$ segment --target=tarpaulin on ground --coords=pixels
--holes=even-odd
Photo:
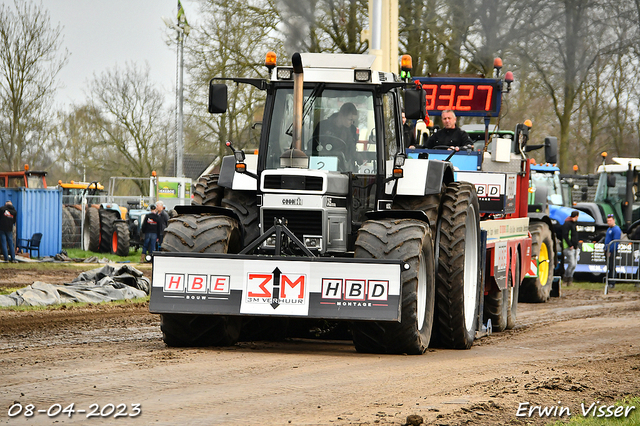
[[[82,273],[70,283],[62,285],[55,285],[42,282],[35,282],[31,285],[16,291],[8,295],[0,295],[0,306],[43,306],[63,303],[80,302],[95,303],[145,297],[149,292],[150,281],[136,268],[127,265],[116,267],[108,265]]]

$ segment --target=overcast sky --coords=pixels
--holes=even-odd
[[[98,75],[104,71],[117,65],[122,68],[127,61],[132,61],[143,67],[147,60],[151,70],[151,77],[168,95],[167,100],[172,100],[171,95],[175,95],[176,64],[177,60],[175,47],[165,45],[167,28],[160,17],[165,16],[176,22],[177,0],[46,0],[41,3],[50,13],[52,26],[61,25],[64,37],[63,46],[70,51],[69,61],[59,75],[59,80],[65,87],[58,92],[57,101],[62,104],[81,103],[84,99],[88,84],[94,73]],[[196,2],[191,0],[181,0],[189,22],[197,21]],[[12,4],[12,0],[1,0],[5,3]]]

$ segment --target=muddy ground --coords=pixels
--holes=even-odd
[[[569,288],[564,295],[545,304],[519,304],[518,326],[511,331],[481,338],[469,351],[431,349],[424,356],[383,356],[356,353],[350,341],[299,341],[242,343],[230,348],[172,349],[162,343],[158,316],[149,314],[145,303],[25,312],[0,311],[0,424],[140,424],[177,425],[246,424],[403,425],[411,414],[421,416],[427,425],[505,425],[544,424],[573,417],[582,417],[581,403],[605,405],[629,395],[640,395],[640,292],[615,290],[606,296],[601,292]],[[6,267],[0,270],[0,286],[34,279],[60,284],[78,275],[74,269],[32,275]],[[562,417],[516,416],[533,406],[564,408]],[[46,414],[73,403],[76,411],[72,416]],[[28,404],[36,406],[34,416],[27,417],[23,414]],[[115,421],[109,403],[123,415]],[[9,417],[10,408],[15,413],[22,405],[22,413]],[[132,418],[137,411],[133,404],[140,404],[141,413]],[[86,418],[91,409],[98,415]]]

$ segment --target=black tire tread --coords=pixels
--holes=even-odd
[[[441,200],[441,212],[438,222],[438,241],[439,249],[436,279],[436,315],[435,328],[437,344],[446,348],[457,349],[467,349],[471,347],[475,338],[478,316],[476,311],[473,322],[474,326],[472,331],[467,331],[465,326],[464,293],[464,276],[465,246],[475,242],[465,241],[466,235],[465,221],[472,204],[476,213],[479,211],[477,195],[473,184],[465,182],[452,182],[446,187]],[[480,279],[481,268],[478,264],[476,307],[477,312],[479,306],[484,287]],[[477,223],[478,247],[477,253],[480,253],[479,240],[479,219]]]
[[[193,196],[192,205],[197,205],[220,206],[223,197],[224,189],[218,185],[219,174],[209,174],[201,177],[195,185]]]
[[[99,252],[101,243],[100,218],[99,209],[96,207],[89,207],[86,212],[84,227],[84,232],[88,233],[89,238],[89,242],[88,247],[84,248],[94,252]]]
[[[234,211],[240,219],[244,232],[244,245],[247,245],[260,236],[259,220],[260,216],[257,201],[257,195],[255,191],[236,191],[226,188],[224,192],[224,197],[221,202],[221,206],[228,208]]]
[[[432,194],[421,197],[409,196],[398,196],[394,198],[392,209],[403,210],[416,210],[425,212],[428,218],[431,230],[432,236],[436,236],[436,231],[437,221],[440,211],[441,194]]]
[[[515,274],[514,274],[516,282],[514,283],[513,290],[512,298],[510,301],[507,316],[507,322],[506,329],[509,330],[514,328],[516,324],[517,312],[517,305],[519,297],[519,293],[520,285],[519,279],[521,271],[520,266],[520,258],[519,253],[516,253],[516,259]]]
[[[80,240],[79,235],[79,228],[77,225],[73,215],[71,211],[73,209],[66,206],[62,206],[62,238],[61,242],[63,247],[68,248],[73,248],[77,247]]]
[[[223,216],[201,215],[182,215],[170,220],[165,230],[162,251],[200,253],[233,253],[240,250],[240,239],[238,223],[235,219]],[[161,314],[161,327],[164,342],[169,346],[181,347],[188,346],[230,346],[235,344],[240,337],[243,320],[241,316],[184,314]]]
[[[113,252],[113,245],[111,248],[112,254],[115,254],[119,256],[128,256],[130,248],[130,236],[128,227],[126,222],[122,221],[123,222],[119,221],[114,224],[114,229],[113,233],[117,235],[117,241],[118,243],[115,252]]]
[[[354,322],[351,326],[356,351],[372,353],[392,353],[421,354],[425,352],[429,344],[433,322],[433,315],[435,279],[432,268],[427,268],[427,304],[423,332],[417,329],[417,292],[419,256],[422,251],[426,251],[425,260],[430,267],[434,265],[433,245],[430,229],[424,222],[408,219],[384,219],[366,221],[358,232],[355,249],[355,258],[384,259],[400,259],[412,266],[401,274],[402,290],[401,322]]]
[[[166,344],[171,347],[195,347],[218,346],[231,346],[236,343],[240,334],[240,329],[238,317],[221,316],[188,314],[161,314],[161,330],[163,334],[163,339]]]
[[[100,221],[100,252],[105,253],[111,253],[112,249],[112,235],[114,231],[114,226],[115,222],[119,217],[118,212],[110,210],[103,209],[99,209]]]

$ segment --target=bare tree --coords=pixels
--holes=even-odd
[[[114,68],[94,77],[90,84],[91,106],[98,116],[95,120],[100,132],[100,140],[107,146],[114,148],[117,154],[106,162],[105,167],[115,175],[139,177],[149,177],[154,170],[165,167],[168,157],[170,143],[162,129],[165,123],[170,121],[164,109],[164,97],[151,81],[149,75],[149,64],[142,71],[135,64],[127,63],[124,69]],[[147,190],[141,182],[139,186],[142,194]]]
[[[603,58],[606,62],[617,52],[627,47],[632,40],[632,33],[621,33],[616,30],[620,24],[626,26],[625,21],[634,21],[635,17],[634,8],[625,7],[623,2],[613,0],[608,2],[575,0],[558,0],[549,3],[550,8],[548,13],[556,17],[547,27],[541,28],[533,34],[531,40],[537,49],[520,50],[523,57],[530,61],[543,81],[551,100],[560,128],[559,165],[563,171],[567,171],[570,161],[570,141],[572,120],[577,107],[576,102],[579,94],[592,71],[597,58]]]
[[[5,4],[0,5],[0,148],[2,163],[10,169],[18,169],[21,162],[39,159],[43,161],[47,157],[44,151],[50,126],[52,97],[56,89],[56,78],[58,73],[67,62],[68,52],[61,50],[62,38],[60,26],[52,27],[48,12],[40,5],[34,5],[26,0],[14,0],[13,9]]]
[[[186,100],[190,110],[189,123],[198,132],[189,132],[189,136],[197,135],[195,139],[188,140],[186,146],[190,149],[214,153],[220,157],[230,153],[224,142],[231,140],[239,148],[257,148],[256,131],[251,129],[253,123],[260,120],[259,114],[264,101],[264,93],[247,85],[229,84],[229,105],[227,113],[214,116],[207,113],[207,94],[209,81],[215,77],[266,77],[268,71],[264,66],[265,55],[269,50],[278,53],[278,63],[284,63],[288,60],[284,54],[283,42],[276,27],[280,18],[273,0],[250,0],[246,2],[201,0],[200,5],[200,24],[192,29],[191,33],[185,44],[185,55],[189,77]]]

